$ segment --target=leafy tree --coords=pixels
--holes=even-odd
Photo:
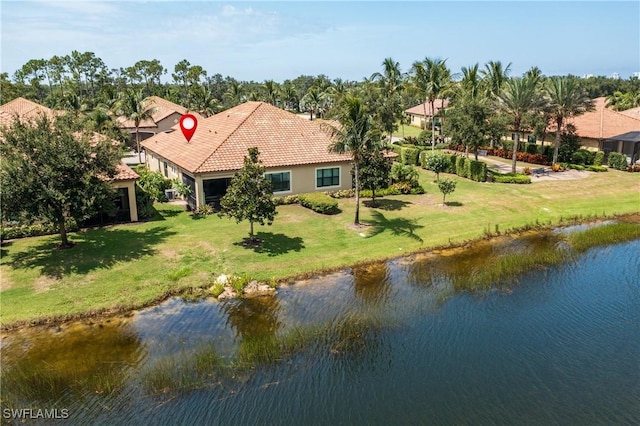
[[[447,178],[444,179],[438,182],[438,187],[440,191],[443,195],[443,206],[445,203],[446,195],[454,192],[457,182]]]
[[[560,162],[571,162],[571,157],[576,151],[580,149],[581,143],[580,137],[576,135],[575,130],[576,132],[575,126],[568,124],[565,132],[561,135],[560,142],[558,150],[558,156],[557,160]]]
[[[254,223],[271,225],[277,213],[275,205],[272,198],[273,194],[271,184],[264,176],[265,169],[259,161],[259,149],[254,147],[248,149],[248,156],[244,156],[244,164],[242,169],[235,173],[225,195],[221,199],[221,210],[219,215],[235,219],[237,223],[247,219],[250,223],[249,243],[256,243],[257,241],[254,236]]]
[[[359,169],[363,158],[367,153],[379,148],[381,144],[381,137],[380,132],[376,129],[370,116],[361,99],[353,95],[346,95],[343,99],[335,118],[339,121],[340,125],[338,127],[326,124],[333,141],[329,149],[333,152],[350,154],[353,162],[355,179],[354,186],[356,198],[356,206],[354,224],[359,225],[359,208],[360,174]]]
[[[490,111],[483,99],[472,98],[471,95],[458,99],[449,112],[445,128],[453,143],[464,145],[468,154],[469,150],[473,150],[477,161],[477,148],[483,145],[485,138],[488,133],[488,119],[490,115]]]
[[[413,64],[413,72],[415,84],[422,95],[425,103],[429,102],[433,115],[431,120],[432,126],[432,149],[435,149],[435,100],[442,96],[452,76],[446,66],[446,60],[427,58],[423,62],[418,61]],[[425,119],[427,116],[426,105],[424,108]],[[426,129],[426,119],[425,121],[425,131]]]
[[[513,78],[507,81],[498,96],[498,107],[500,111],[510,116],[516,137],[513,148],[512,169],[512,173],[516,174],[517,153],[520,136],[521,126],[524,116],[532,111],[536,111],[544,106],[544,101],[538,90],[536,78]]]
[[[79,127],[72,117],[59,116],[52,119],[43,114],[31,121],[14,120],[10,128],[4,127],[0,130],[0,153],[3,159],[3,165],[0,175],[2,204],[4,217],[16,217],[23,215],[48,219],[57,225],[61,239],[61,247],[71,247],[67,234],[67,223],[72,218],[78,223],[105,209],[114,207],[113,202],[114,191],[107,179],[114,177],[119,159],[119,151],[108,138],[95,138],[90,142],[89,134],[76,131]]]
[[[439,183],[439,174],[446,171],[448,169],[450,160],[448,159],[446,155],[440,152],[434,152],[426,155],[425,159],[427,168],[432,171],[436,174],[436,179]]]
[[[554,145],[553,164],[557,163],[558,159],[558,152],[561,141],[562,127],[565,119],[582,114],[594,108],[592,103],[585,90],[579,86],[577,79],[564,77],[553,77],[548,79],[544,87],[545,93],[548,98],[548,107],[551,119],[556,123],[556,135]]]
[[[366,152],[362,159],[362,162],[359,170],[360,174],[360,181],[361,187],[372,191],[372,204],[375,205],[375,193],[376,189],[382,189],[387,187],[389,183],[391,167],[391,160],[385,157],[382,151],[378,150],[375,150],[370,152]]]

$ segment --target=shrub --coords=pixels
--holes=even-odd
[[[455,169],[455,174],[462,177],[469,177],[465,174],[467,173],[466,164],[468,161],[468,159],[464,157],[458,157],[456,158]]]
[[[609,167],[619,170],[627,170],[627,160],[626,155],[616,152],[612,152],[609,154],[608,163]]]
[[[447,149],[449,145],[449,144],[441,142],[440,143],[436,143],[435,148],[436,150],[440,150]]]
[[[418,163],[420,152],[418,149],[405,146],[401,148],[400,159],[401,163],[406,165],[410,165],[414,166],[419,164]]]
[[[419,141],[417,137],[412,136],[408,136],[404,138],[403,144],[407,144],[418,145]]]
[[[421,131],[417,139],[418,139],[418,144],[423,145],[430,145],[432,140],[432,132],[429,130],[425,130]]]
[[[531,184],[531,177],[521,174],[511,174],[513,173],[506,174],[492,173],[492,181],[498,183],[503,183],[526,184]]]
[[[139,220],[146,220],[152,218],[156,214],[156,210],[153,206],[154,198],[147,192],[136,183],[135,188],[136,203],[138,216]]]
[[[605,166],[597,165],[592,165],[588,167],[587,170],[597,172],[607,172],[608,170]]]
[[[356,192],[352,189],[347,189],[349,190],[341,190],[329,192],[327,192],[328,195],[332,197],[337,199],[344,198],[350,198],[354,196]],[[361,193],[362,195],[362,190]]]
[[[438,181],[439,179],[439,174],[446,171],[450,166],[450,158],[445,154],[439,152],[433,153],[426,151],[421,153],[426,155],[421,155],[422,159],[422,167],[432,171],[436,174]]]
[[[396,161],[402,161],[402,147],[400,144],[400,142],[399,142],[392,145],[391,146],[391,151],[396,152],[394,153],[398,154],[398,157],[396,157]]]
[[[486,163],[481,161],[469,160],[467,163],[468,177],[473,180],[479,182],[486,182],[487,168]]]
[[[195,216],[200,217],[205,217],[210,215],[214,213],[214,211],[213,207],[207,204],[206,204],[202,206],[199,206],[194,210],[192,214]]]
[[[162,202],[166,201],[165,190],[170,189],[174,186],[174,182],[170,179],[165,178],[160,172],[155,172],[148,170],[145,165],[140,165],[133,168],[140,177],[136,183],[146,193],[155,201]]]
[[[392,167],[390,175],[392,181],[397,182],[408,182],[412,186],[418,185],[419,174],[417,170],[411,165],[406,165],[395,163]]]
[[[0,240],[16,239],[28,237],[50,235],[57,234],[59,230],[58,226],[50,222],[38,222],[34,223],[18,223],[10,225],[3,225],[0,234]],[[67,232],[76,232],[79,228],[74,219],[67,219],[66,226]]]
[[[576,151],[571,155],[571,161],[573,164],[586,165],[592,165],[594,158],[594,153],[588,150],[584,149],[580,149]]]
[[[566,169],[571,169],[581,171],[585,170],[585,166],[584,166],[580,164],[571,164],[571,163],[566,165]]]
[[[456,185],[457,182],[447,178],[442,180],[438,183],[438,187],[440,191],[443,195],[443,205],[445,202],[446,195],[451,193],[455,191]]]
[[[604,161],[604,152],[602,151],[597,151],[593,157],[593,165],[596,166],[602,166],[602,164]]]
[[[541,149],[540,154],[548,158],[552,158],[554,149],[552,145],[544,145]]]
[[[272,199],[275,205],[285,205],[296,204],[298,203],[298,199],[297,195],[288,195],[286,196],[274,196]]]
[[[526,175],[531,175],[531,171],[532,172],[530,167],[524,167],[523,172]]]
[[[411,194],[412,186],[409,182],[405,181],[401,182],[399,182],[392,184],[391,188],[392,188],[396,190],[402,194]]]
[[[298,195],[298,199],[301,205],[318,213],[330,215],[339,213],[338,204],[336,200],[324,193],[317,192]]]
[[[538,154],[538,146],[535,144],[531,144],[531,143],[526,145],[526,153],[533,154]]]

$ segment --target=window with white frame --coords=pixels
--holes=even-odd
[[[340,167],[335,167],[333,168],[316,169],[316,180],[317,178],[316,186],[317,188],[335,186],[340,186]]]

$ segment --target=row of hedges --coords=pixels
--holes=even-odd
[[[533,164],[549,165],[549,160],[547,156],[536,153],[522,152],[518,151],[516,154],[517,160]],[[480,147],[477,149],[486,151],[488,156],[495,156],[507,159],[512,159],[513,151],[500,148]],[[449,149],[460,152],[465,152],[465,146],[461,145],[450,144]]]
[[[444,167],[440,167],[440,170],[432,170],[435,172],[445,172],[454,174],[469,179],[480,182],[485,182],[487,178],[487,164],[481,161],[476,161],[469,158],[463,157],[453,154],[454,155],[439,153],[422,152],[420,156],[421,165],[425,169],[430,169],[429,164],[429,160],[431,156],[437,156],[443,160],[439,164],[443,163]]]
[[[628,168],[626,155],[616,152],[610,152],[608,159],[608,166],[615,169],[624,171]]]
[[[58,226],[49,222],[38,222],[40,223],[26,224],[3,225],[0,234],[0,239],[4,241],[5,240],[29,237],[58,234],[59,230]],[[74,232],[79,230],[77,223],[72,219],[68,219],[66,223],[67,228],[67,232]]]

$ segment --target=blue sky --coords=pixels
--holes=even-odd
[[[174,1],[13,1],[1,0],[1,71],[11,75],[28,60],[69,54],[73,50],[94,52],[111,68],[127,67],[142,59],[159,59],[168,72],[164,79],[169,79],[174,65],[182,59],[203,67],[211,75],[218,73],[239,79],[261,81],[272,79],[280,82],[304,74],[310,75],[325,74],[332,78],[359,80],[381,70],[382,60],[388,56],[399,62],[403,71],[408,71],[414,61],[428,57],[443,58],[455,73],[465,66],[495,60],[512,63],[512,75],[519,75],[535,64],[547,75],[582,74],[607,75],[617,71],[624,79],[640,69],[640,1],[611,2],[543,1],[522,2],[448,1],[392,2],[370,1],[345,2],[329,1],[318,2],[300,1],[277,2],[203,1],[180,2]]]

